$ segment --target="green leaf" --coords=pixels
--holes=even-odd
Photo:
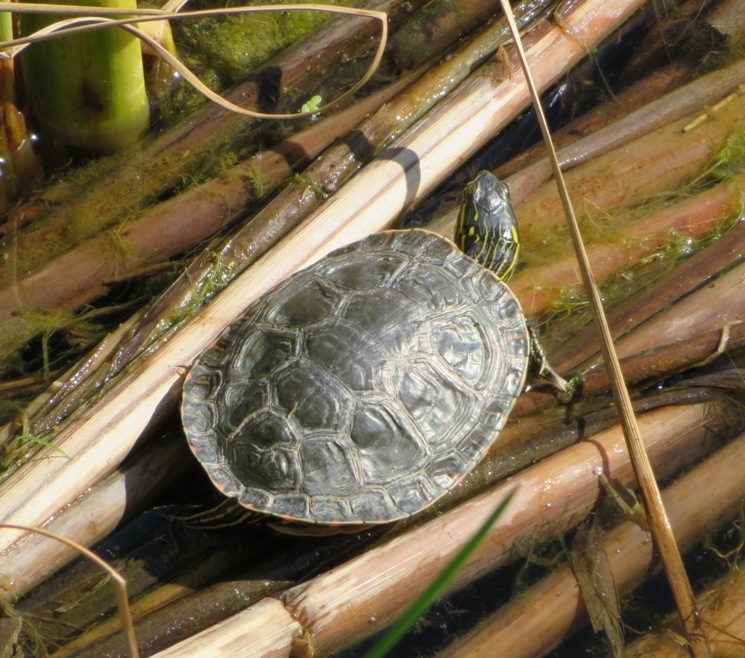
[[[15,438],[15,442],[25,441],[37,443],[41,445],[52,449],[67,458],[71,457],[68,454],[58,447],[46,440],[32,435],[21,435]]]
[[[302,112],[310,112],[318,110],[318,109],[321,104],[323,99],[320,95],[315,95],[300,107]]]
[[[503,513],[517,490],[518,485],[515,485],[471,539],[414,602],[410,607],[390,628],[368,652],[364,658],[383,658],[401,639],[421,616],[428,610],[447,587],[464,565],[470,556],[486,537],[492,526]]]

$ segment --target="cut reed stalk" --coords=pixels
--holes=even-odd
[[[566,566],[555,571],[512,603],[507,605],[476,631],[441,654],[441,658],[474,655],[496,646],[512,658],[528,657],[546,653],[588,621],[584,602],[573,569]],[[687,550],[706,533],[737,515],[737,503],[745,494],[745,485],[740,466],[745,456],[745,434],[737,438],[665,490],[663,495],[678,542],[682,550]],[[649,575],[650,570],[660,566],[649,533],[630,519],[606,534],[599,549],[605,556],[619,594],[628,593]],[[701,616],[711,642],[709,619]]]

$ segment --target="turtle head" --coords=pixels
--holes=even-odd
[[[462,251],[505,280],[510,276],[514,268],[519,250],[519,240],[517,222],[509,199],[509,187],[488,171],[482,171],[465,188],[464,199],[457,222],[455,232],[455,241]]]

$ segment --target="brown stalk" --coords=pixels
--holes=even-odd
[[[512,658],[519,658],[544,654],[587,621],[587,613],[573,570],[567,565],[552,572],[549,576],[506,606],[462,641],[454,644],[440,658],[459,656],[479,655],[495,645]],[[665,490],[664,497],[681,546],[685,550],[701,539],[710,528],[733,518],[737,513],[737,503],[745,493],[745,485],[740,466],[745,458],[745,435],[741,435]],[[599,548],[607,559],[619,594],[628,593],[646,578],[655,562],[653,547],[649,540],[649,533],[632,520],[628,520],[606,534]],[[709,636],[712,632],[711,620],[702,616],[700,621]],[[657,657],[656,652],[642,654]]]
[[[651,290],[647,290],[620,304],[608,314],[609,324],[615,337],[621,338],[650,319],[656,314],[674,304],[715,277],[742,262],[745,257],[745,229],[740,222],[732,231],[676,267],[672,272],[659,278]],[[554,351],[554,357],[563,371],[584,366],[597,352],[598,344],[588,327]],[[714,307],[723,303],[715,295],[708,295],[704,301],[710,315],[714,315]],[[657,334],[657,340],[672,342],[665,333]],[[725,322],[720,320],[716,323],[720,328],[715,330],[720,334]],[[710,321],[707,327],[699,327],[697,331],[713,329]],[[725,306],[725,314],[734,310]],[[645,334],[651,336],[652,332],[645,328]],[[735,309],[739,301],[735,296]]]
[[[676,303],[675,315],[672,308],[663,310],[637,330],[618,341],[618,354],[625,356],[647,349],[655,334],[664,336],[665,342],[670,343],[693,338],[703,332],[717,327],[725,333],[733,323],[740,323],[745,317],[745,301],[742,288],[745,277],[745,262],[740,262],[736,266],[722,274],[702,288]]]
[[[717,328],[702,332],[686,340],[657,346],[651,350],[646,350],[633,356],[621,357],[621,365],[627,384],[656,381],[708,361],[722,350],[731,351],[745,347],[745,323],[732,324],[726,331]],[[609,390],[608,375],[603,365],[591,369],[585,376],[582,389],[585,394],[592,395]],[[665,340],[664,336],[657,335],[659,341]]]
[[[201,560],[166,583],[146,583],[149,572],[128,561],[121,568],[130,583],[130,596],[138,598],[131,605],[139,647],[143,653],[151,654],[209,628],[316,572],[319,564],[336,563],[346,555],[358,553],[364,537],[339,536],[325,540],[317,538],[295,541],[259,530],[254,526],[235,535],[235,541],[208,551]],[[43,584],[46,596],[44,601],[23,601],[21,611],[32,619],[52,620],[42,631],[51,625],[54,638],[66,631],[69,636],[75,628],[86,627],[87,631],[78,635],[71,641],[55,648],[54,657],[94,658],[121,655],[122,648],[117,620],[113,615],[113,602],[100,598],[99,614],[92,614],[82,606],[80,612],[75,610],[75,602],[86,599],[100,581],[87,578],[89,571],[75,570],[69,578],[86,579],[77,589],[64,576],[70,574],[70,568],[53,582]],[[65,615],[54,614],[62,602],[72,601]],[[106,612],[112,615],[100,622]],[[147,549],[139,553],[148,555]]]
[[[187,641],[155,654],[159,658],[186,658],[190,656],[198,656],[207,646],[211,655],[239,653],[243,658],[263,658],[269,656],[291,656],[292,646],[302,638],[302,626],[298,620],[292,617],[281,603],[275,599],[267,598],[232,618],[236,622],[228,628],[216,626],[203,631]]]
[[[642,498],[653,538],[669,580],[693,655],[699,658],[710,656],[711,652],[698,616],[693,595],[672,530],[641,435],[618,359],[613,346],[613,341],[579,230],[577,222],[542,108],[539,93],[533,81],[518,29],[514,22],[508,0],[502,0],[502,5],[513,35],[547,149],[575,250],[579,261],[583,284],[590,303],[591,311],[601,337],[601,352],[610,376],[611,389],[615,400],[628,446],[630,458],[641,490]],[[573,10],[570,15],[561,17],[570,30],[574,14]]]
[[[728,137],[740,127],[745,95],[740,96],[695,130],[683,131],[692,118],[686,117],[666,125],[643,137],[633,140],[617,150],[611,151],[567,172],[565,177],[579,196],[575,213],[582,218],[593,215],[598,207],[607,212],[622,209],[667,194],[674,197],[680,188],[694,179],[709,166],[712,158],[725,144]],[[525,233],[527,239],[539,239],[544,232],[556,229],[561,224],[556,215],[561,209],[560,199],[552,185],[543,185],[517,206],[518,217],[530,217]]]
[[[654,70],[646,77],[614,95],[612,99],[604,101],[559,129],[552,134],[560,162],[564,171],[605,152],[616,145],[627,141],[671,120],[670,111],[660,105],[672,94],[682,89],[692,74],[690,66],[676,60],[665,67]],[[494,172],[498,178],[505,179],[516,176],[510,179],[516,191],[515,201],[520,202],[535,188],[551,176],[550,167],[545,157],[545,148],[540,141],[497,168]],[[698,99],[687,96],[679,100],[687,109],[682,111],[686,113],[698,104]],[[611,135],[606,133],[602,140],[594,137],[610,124],[614,124],[616,128]],[[718,86],[709,93],[718,97],[720,91]],[[634,122],[624,120],[631,114],[636,114]],[[700,83],[708,77],[703,76],[691,84]]]

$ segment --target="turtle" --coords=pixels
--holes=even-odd
[[[480,462],[496,439],[526,382],[530,361],[538,362],[540,371],[562,380],[550,369],[514,294],[505,283],[515,264],[520,245],[507,185],[485,170],[466,186],[453,241],[422,228],[379,232],[333,252],[290,277],[250,305],[193,364],[184,382],[181,411],[189,447],[219,490],[251,510],[268,514],[281,523],[362,527],[393,522],[420,512],[447,493]]]

